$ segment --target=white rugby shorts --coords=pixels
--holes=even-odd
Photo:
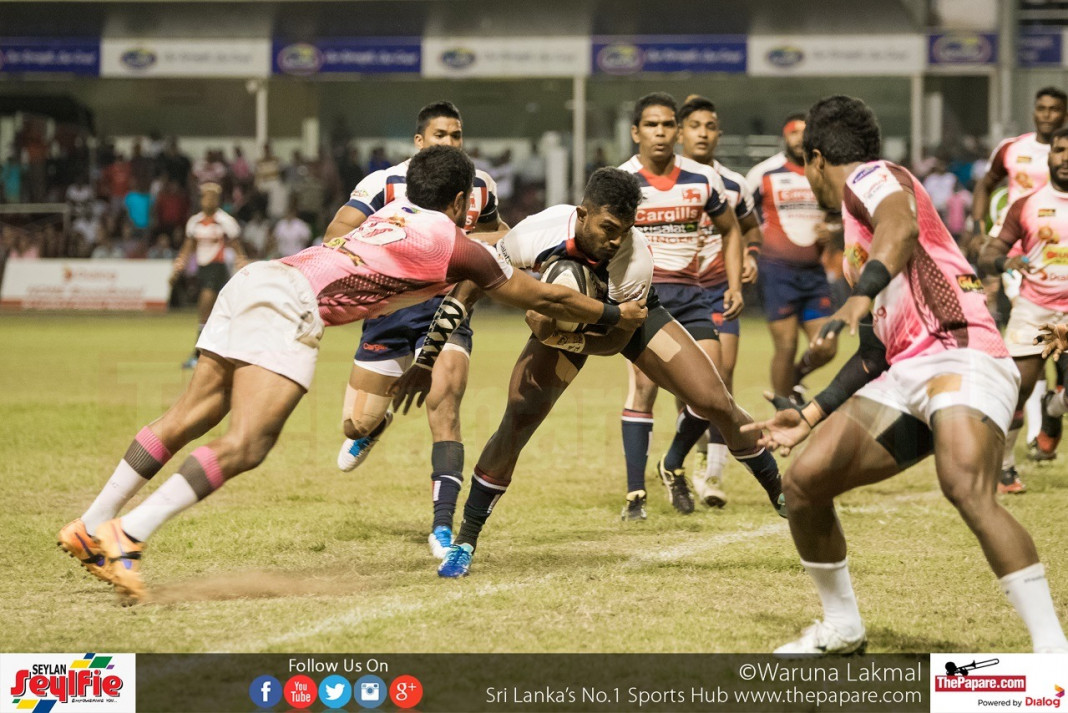
[[[254,364],[292,380],[307,390],[313,379],[320,341],[325,327],[319,314],[316,296],[304,275],[294,267],[275,261],[252,263],[235,274],[220,292],[210,316],[196,344],[197,348],[215,353],[229,360]]]
[[[1004,339],[1010,355],[1014,357],[1024,357],[1042,354],[1043,344],[1036,345],[1032,342],[1039,334],[1039,326],[1043,323],[1059,323],[1065,321],[1066,313],[1041,306],[1028,300],[1021,295],[1017,297],[1013,303],[1008,324],[1005,331]]]
[[[931,426],[933,414],[946,407],[960,405],[970,407],[987,415],[1006,434],[1016,407],[1020,382],[1020,375],[1011,357],[995,358],[981,351],[972,349],[952,349],[943,352],[903,360],[892,365],[888,371],[859,390],[856,395],[867,398],[913,416]]]

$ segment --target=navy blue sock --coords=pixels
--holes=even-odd
[[[768,494],[774,504],[781,492],[781,482],[778,465],[771,453],[764,448],[760,447],[747,452],[731,452],[734,457],[749,470]]]
[[[431,478],[433,485],[433,506],[434,510],[433,527],[444,526],[452,529],[457,500],[463,484],[464,447],[462,443],[455,441],[434,442],[432,449],[432,471]]]
[[[627,486],[628,492],[645,489],[645,470],[647,462],[653,425],[653,414],[648,412],[642,412],[624,409],[622,413],[622,440],[627,472]]]
[[[497,501],[505,492],[508,485],[490,481],[484,474],[480,474],[477,467],[472,479],[472,484],[465,505],[464,514],[459,533],[455,539],[455,544],[469,544],[473,547],[477,545],[477,541],[483,527]]]
[[[680,412],[676,425],[676,433],[664,459],[664,466],[667,470],[672,471],[682,467],[686,457],[705,431],[709,429],[709,422],[693,414],[687,406]]]
[[[726,442],[721,432],[714,426],[710,425],[707,432],[708,434],[708,441],[709,445],[713,445],[717,444],[722,445],[726,445]]]

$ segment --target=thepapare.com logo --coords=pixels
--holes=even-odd
[[[135,667],[135,654],[104,654],[88,652],[83,654],[0,654],[3,672],[0,713],[43,713],[69,711],[92,713],[115,713],[134,710],[136,704]]]

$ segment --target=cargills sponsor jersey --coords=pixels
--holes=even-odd
[[[804,174],[804,168],[787,160],[785,152],[781,152],[751,168],[746,178],[752,191],[757,209],[760,214],[764,241],[761,254],[763,259],[804,267],[812,267],[820,264],[821,247],[817,242],[817,226],[826,219]]]
[[[353,190],[345,205],[356,209],[368,216],[379,210],[396,199],[406,197],[406,174],[410,159],[392,167],[374,172],[365,177]],[[475,177],[464,229],[471,232],[476,223],[497,223],[498,212],[497,188],[493,179],[484,171],[476,169]]]
[[[708,216],[704,214],[699,228],[701,235],[699,283],[706,288],[718,287],[728,282],[725,268],[722,237],[715,228]],[[754,198],[746,180],[742,175],[724,166],[719,161],[713,161],[712,166],[720,175],[724,183],[728,206],[734,210],[739,222],[754,212]]]
[[[883,200],[896,193],[905,193],[913,207],[919,230],[918,241],[904,268],[875,299],[872,310],[875,334],[886,347],[888,361],[891,365],[906,359],[934,354],[951,349],[971,348],[998,358],[1009,355],[988,309],[982,285],[939,217],[921,183],[905,169],[887,161],[874,161],[859,165],[846,180],[842,208],[845,243],[844,270],[849,284],[855,284],[870,252],[874,233],[873,216]]]
[[[512,277],[512,267],[498,261],[492,247],[467,237],[445,214],[417,207],[402,198],[373,214],[360,227],[346,235],[281,259],[282,263],[295,267],[306,277],[317,297],[320,315],[327,327],[380,316],[422,302],[438,293],[449,284],[468,279],[485,289],[494,289]]]
[[[562,258],[575,259],[585,263],[606,286],[609,302],[619,303],[648,297],[653,280],[653,255],[645,238],[640,230],[632,228],[629,237],[624,239],[616,253],[605,262],[597,263],[588,258],[577,246],[575,238],[576,208],[569,205],[556,205],[520,221],[495,245],[500,259],[515,268],[542,271],[547,264]]]
[[[992,229],[991,235],[1011,247],[1018,247],[1028,258],[1032,272],[1022,272],[1021,296],[1033,303],[1051,310],[1063,312],[1068,311],[1068,194],[1055,189],[1051,183],[1013,202],[1002,221]]]
[[[1010,204],[1021,197],[1046,185],[1049,181],[1048,160],[1050,145],[1039,143],[1034,131],[1017,137],[1003,140],[995,149],[990,159],[991,163],[990,170],[998,180],[1007,179],[1008,196]]]
[[[216,209],[210,216],[200,211],[187,221],[185,231],[187,238],[192,238],[195,242],[195,257],[198,265],[205,265],[225,262],[225,248],[228,240],[234,240],[239,238],[241,231],[240,224],[231,216],[220,209]]]
[[[636,174],[642,187],[643,199],[638,208],[635,225],[644,235],[652,250],[654,266],[653,283],[686,284],[699,285],[701,233],[701,219],[719,215],[728,209],[725,186],[718,173],[711,167],[681,156],[675,156],[673,170],[666,176],[657,176],[647,171],[636,155],[618,168]]]

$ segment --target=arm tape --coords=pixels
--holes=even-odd
[[[870,260],[866,264],[852,292],[852,296],[865,296],[874,299],[890,282],[892,278],[889,271],[880,260]]]
[[[861,343],[857,351],[837,373],[830,384],[813,399],[825,415],[829,415],[863,386],[876,378],[889,368],[886,358],[885,348],[875,335],[870,316],[860,324]]]
[[[419,365],[432,368],[441,351],[452,335],[468,316],[468,311],[464,304],[450,295],[446,295],[436,312],[432,320],[416,362]]]
[[[618,306],[605,303],[601,315],[596,322],[596,325],[612,327],[617,325],[621,318],[621,311]]]

